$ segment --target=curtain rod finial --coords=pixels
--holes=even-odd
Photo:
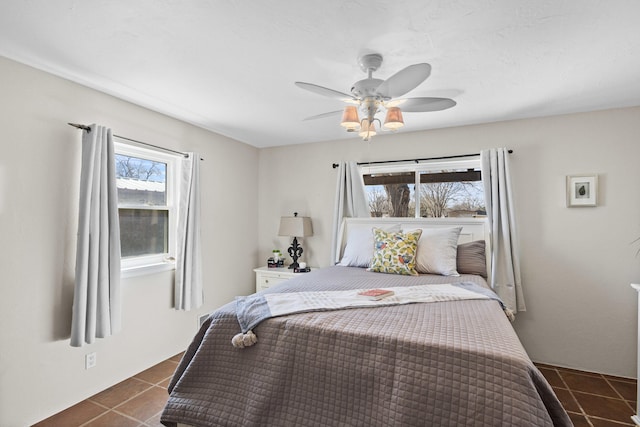
[[[85,130],[88,132],[92,131],[90,130],[92,129],[88,126],[74,123],[68,123],[68,125],[72,126],[79,129]]]

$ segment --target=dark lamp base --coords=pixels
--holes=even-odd
[[[297,261],[301,256],[303,252],[303,248],[299,245],[296,237],[294,237],[292,243],[292,244],[288,249],[288,253],[291,257],[293,261],[293,263],[287,268],[292,269],[298,269],[299,265]]]

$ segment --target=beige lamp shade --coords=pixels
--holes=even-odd
[[[376,134],[375,122],[370,122],[366,119],[364,119],[363,118],[361,132],[360,130],[359,136],[365,139],[366,141],[370,137],[375,136]]]
[[[345,127],[345,128],[354,130],[358,128],[360,124],[357,110],[356,106],[345,106],[342,117],[341,126]]]
[[[313,234],[311,219],[308,217],[300,217],[296,215],[292,217],[281,217],[279,231],[278,235],[282,236],[299,237],[312,236]]]
[[[384,124],[384,128],[392,130],[396,130],[405,125],[404,124],[401,110],[397,106],[388,108]]]

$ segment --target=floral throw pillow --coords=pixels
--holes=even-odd
[[[376,228],[373,229],[374,243],[374,253],[369,270],[375,272],[408,275],[417,275],[416,267],[416,257],[417,245],[422,232],[420,229],[405,233],[399,232],[389,232]]]

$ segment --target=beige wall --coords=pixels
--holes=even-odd
[[[636,108],[412,133],[377,136],[369,144],[356,139],[259,150],[5,59],[0,59],[2,95],[0,102],[0,290],[0,426],[22,426],[36,422],[185,349],[195,332],[198,316],[216,308],[238,295],[251,293],[254,285],[253,267],[264,264],[272,248],[286,249],[289,239],[277,236],[279,217],[296,211],[313,218],[314,236],[302,240],[306,262],[318,266],[328,266],[335,188],[335,171],[330,164],[342,160],[370,161],[471,153],[487,147],[506,146],[515,150],[512,159],[520,224],[524,282],[529,312],[520,314],[514,326],[533,360],[635,378],[636,300],[628,282],[640,281],[639,245],[631,243],[640,235],[640,202],[635,183],[640,182],[637,161],[640,156],[640,108]],[[69,121],[105,124],[121,135],[180,150],[200,152],[205,159],[202,169],[203,252],[205,261],[205,306],[196,312],[176,312],[172,308],[171,274],[165,273],[124,280],[124,330],[120,334],[79,349],[68,346],[73,284],[80,148],[80,132],[65,124]],[[566,174],[600,173],[601,206],[595,208],[568,209],[564,206]],[[84,354],[97,351],[97,367],[84,370]]]
[[[514,327],[533,360],[569,367],[629,377],[636,377],[636,294],[628,283],[640,281],[640,256],[635,256],[640,246],[632,243],[640,234],[640,169],[637,162],[640,157],[640,108],[626,109],[461,127],[422,132],[377,136],[367,143],[355,138],[339,141],[260,150],[260,185],[259,254],[263,263],[273,247],[287,248],[287,239],[277,237],[278,217],[297,211],[312,217],[314,234],[303,242],[307,263],[319,266],[329,265],[330,242],[336,173],[330,164],[341,160],[370,161],[476,153],[482,148],[507,147],[515,150],[511,157],[521,240],[522,270],[528,311],[518,315]],[[565,208],[565,175],[597,172],[600,178],[600,206],[593,208]],[[406,117],[407,128],[411,126],[410,116]]]
[[[0,425],[9,427],[31,425],[185,349],[197,329],[197,317],[231,300],[233,296],[252,292],[254,281],[252,270],[256,263],[258,149],[206,131],[8,60],[0,58],[0,78],[2,90],[0,101],[0,329]],[[195,312],[179,312],[172,309],[172,274],[164,273],[123,280],[123,332],[81,348],[70,348],[69,339],[77,224],[79,165],[81,132],[67,125],[69,121],[90,124],[95,122],[111,127],[117,134],[179,150],[200,152],[204,160],[201,171],[202,197],[205,306]],[[84,370],[84,355],[97,351],[97,367]]]

